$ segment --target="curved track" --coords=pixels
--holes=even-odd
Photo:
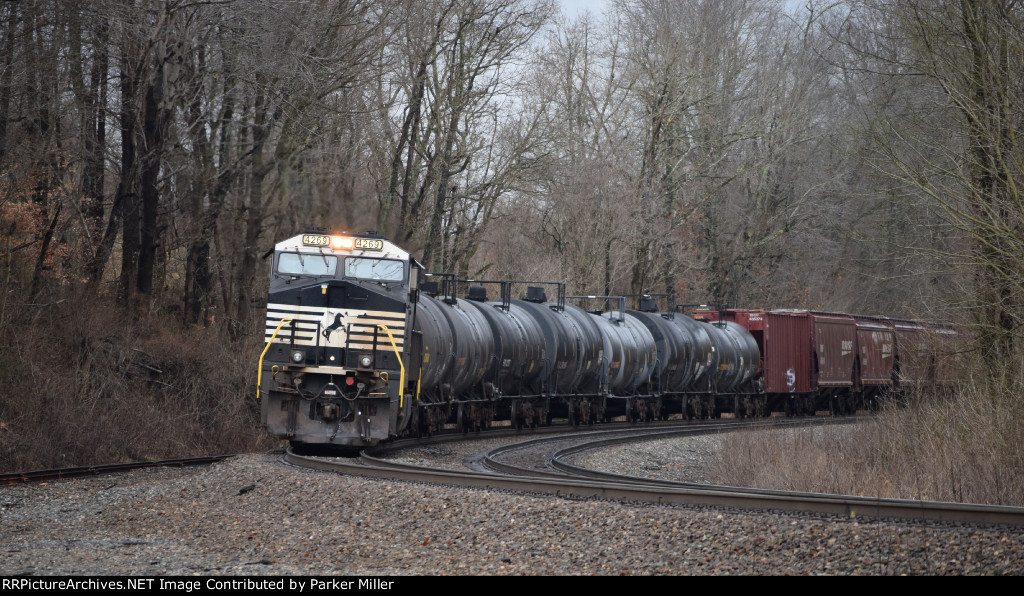
[[[290,464],[334,472],[417,482],[427,482],[466,487],[548,494],[568,498],[596,498],[661,504],[696,505],[821,513],[848,517],[893,518],[974,523],[1024,525],[1024,508],[1015,507],[875,498],[709,485],[604,473],[578,467],[567,462],[568,456],[587,450],[628,442],[733,430],[741,428],[846,423],[853,419],[747,421],[724,420],[715,423],[652,425],[642,428],[618,428],[581,433],[559,434],[556,428],[549,437],[536,431],[529,437],[474,455],[465,462],[466,470],[444,470],[383,459],[384,453],[423,442],[401,442],[382,449],[363,451],[358,458],[329,458],[299,455],[290,450],[282,458]],[[522,433],[507,431],[502,435],[523,437]]]

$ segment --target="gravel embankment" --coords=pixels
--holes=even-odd
[[[362,575],[465,574],[1024,574],[1024,529],[909,524],[687,507],[638,506],[365,479],[287,467],[271,454],[242,455],[206,468],[149,470],[120,475],[39,485],[0,487],[0,575],[113,574],[117,575],[324,574]]]
[[[707,469],[720,448],[721,437],[713,435],[700,435],[692,437],[645,441],[583,452],[575,456],[571,461],[574,465],[598,471],[679,481],[707,483]]]

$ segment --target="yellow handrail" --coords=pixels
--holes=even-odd
[[[260,389],[262,373],[262,363],[265,355],[274,339],[282,327],[287,324],[292,322],[293,319],[282,319],[275,330],[272,336],[268,341],[259,359],[259,365],[257,383],[257,400],[260,400]]]
[[[400,367],[400,410],[404,405],[405,375],[404,364],[396,343],[391,332],[387,326],[382,324],[378,324],[377,327],[383,329],[388,336],[399,363]]]

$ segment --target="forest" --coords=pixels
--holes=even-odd
[[[569,14],[554,0],[21,0],[0,7],[0,468],[19,469],[266,447],[255,417],[255,363],[262,346],[268,252],[276,242],[309,228],[379,232],[409,250],[429,269],[464,276],[562,281],[573,294],[674,293],[678,302],[714,302],[739,307],[808,308],[951,321],[964,328],[965,391],[1004,412],[995,443],[1019,444],[1024,432],[1022,407],[998,396],[1020,395],[1024,312],[1024,146],[1024,7],[1017,0],[608,0],[600,13]],[[1024,468],[1024,455],[1011,448],[1004,456]],[[26,452],[44,437],[49,450]]]

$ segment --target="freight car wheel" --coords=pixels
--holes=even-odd
[[[420,407],[414,405],[412,409],[412,418],[410,422],[412,433],[415,438],[421,438],[423,435],[423,430]]]
[[[465,434],[468,432],[468,428],[466,424],[466,421],[464,413],[464,405],[460,403],[457,407],[456,422],[456,427],[458,432]]]

